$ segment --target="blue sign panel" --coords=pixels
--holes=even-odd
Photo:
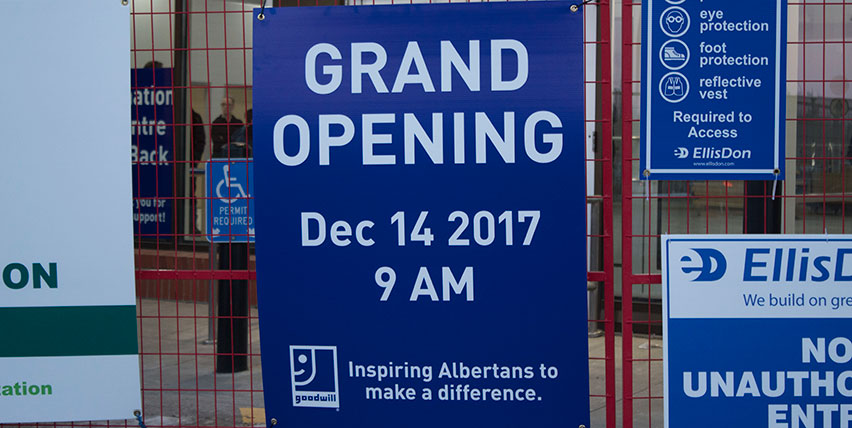
[[[786,0],[717,0],[713,1],[649,0],[643,2],[643,19],[640,154],[640,175],[643,179],[780,180],[784,178],[786,63]]]
[[[220,243],[238,243],[255,242],[254,209],[253,159],[237,159],[215,158],[207,162],[205,174],[206,180],[206,237],[209,242]]]
[[[852,334],[852,240],[847,236],[776,235],[769,237],[750,235],[671,236],[663,238],[665,406],[667,427],[716,427],[727,425],[750,427],[849,427],[852,422]]]
[[[254,81],[258,280],[266,415],[288,426],[337,427],[533,426],[544,427],[589,426],[585,256],[585,239],[582,17],[565,2],[512,3],[267,9],[265,19],[255,21]]]
[[[133,200],[134,233],[153,236],[172,233],[173,191],[173,113],[172,69],[142,68],[131,70],[131,98],[132,102],[131,113]]]

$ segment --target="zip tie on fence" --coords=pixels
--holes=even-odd
[[[142,412],[139,410],[135,410],[133,413],[135,417],[140,428],[147,428],[142,418]]]
[[[265,14],[264,14],[266,3],[267,0],[262,0],[261,4],[262,3],[260,12],[258,16],[257,17],[258,20],[262,20],[261,21],[265,19]]]
[[[586,0],[580,3],[571,5],[570,8],[571,12],[575,12],[579,11],[580,6],[582,6],[590,3],[594,0]]]
[[[645,187],[646,191],[645,192],[644,191],[645,195],[646,202],[650,202],[651,190],[650,184],[650,180],[645,180]]]
[[[650,201],[650,177],[651,173],[649,169],[645,169],[642,173],[642,174],[645,178],[645,187],[646,191],[643,192],[645,195],[646,202]]]
[[[776,192],[778,180],[778,178],[780,174],[780,170],[776,168],[773,172],[775,176],[775,178],[773,182],[772,195],[772,196],[771,200],[774,201],[776,196]]]

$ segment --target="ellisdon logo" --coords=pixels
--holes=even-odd
[[[718,148],[710,147],[693,147],[691,158],[696,159],[750,159],[752,155],[751,150],[733,149],[729,147]],[[688,148],[684,147],[679,147],[674,150],[673,155],[679,159],[684,159],[691,156]]]
[[[691,281],[700,281],[705,282],[718,280],[724,276],[727,268],[727,262],[723,254],[719,251],[714,249],[705,248],[703,249],[692,249],[699,257],[698,263],[691,257],[687,255],[681,258],[681,263],[685,264],[681,268],[685,274],[690,274],[694,272],[699,272],[697,276]]]
[[[737,252],[737,262],[733,266],[744,282],[789,283],[820,283],[824,282],[845,283],[852,283],[852,248],[782,247],[770,248],[745,248],[743,253]],[[698,257],[686,255],[680,259],[682,272],[688,275],[698,273],[691,281],[696,282],[705,282],[716,281],[725,276],[728,266],[727,260],[721,251],[709,248],[692,248]],[[742,256],[742,263],[738,262]]]
[[[339,408],[338,366],[336,346],[300,346],[290,345],[291,382],[294,407]]]

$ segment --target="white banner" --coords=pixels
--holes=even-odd
[[[663,235],[663,279],[666,283],[669,318],[852,318],[852,237],[846,235]]]
[[[128,419],[141,407],[133,264],[131,211],[129,7],[116,2],[89,2],[6,0],[0,2],[0,37],[3,41],[0,77],[3,111],[0,121],[0,198],[3,208],[0,217],[0,357],[0,423]]]

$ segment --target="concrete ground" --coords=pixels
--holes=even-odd
[[[138,306],[141,314],[143,397],[145,423],[150,427],[169,426],[263,426],[265,419],[256,308],[252,310],[250,342],[249,370],[235,374],[214,374],[215,345],[203,343],[208,335],[207,304],[141,299]],[[635,399],[632,406],[634,427],[662,427],[662,361],[655,361],[662,358],[662,339],[640,335],[633,338],[633,396],[654,398]],[[591,395],[605,395],[605,339],[601,337],[589,337]],[[622,426],[622,337],[618,334],[615,338],[616,384],[616,426]],[[606,427],[606,400],[602,397],[591,397],[591,427]]]
[[[142,316],[140,328],[142,339],[141,343],[144,420],[147,426],[243,426],[264,425],[262,383],[257,312],[253,307],[249,341],[249,370],[233,374],[215,374],[215,345],[206,341],[208,337],[208,305],[202,304],[161,300],[140,299],[137,304]]]

